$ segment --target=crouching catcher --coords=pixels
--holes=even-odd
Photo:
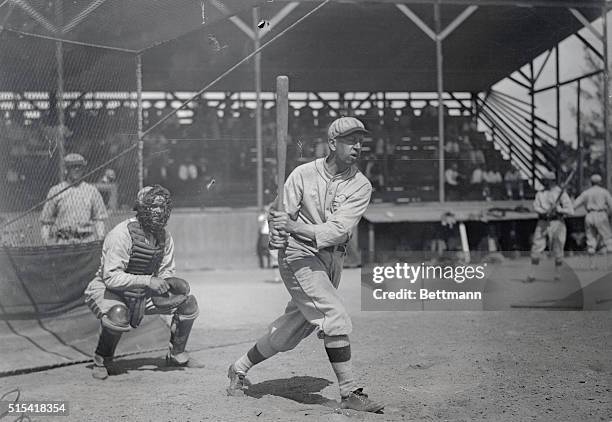
[[[172,316],[169,350],[166,356],[166,363],[171,366],[193,366],[185,349],[193,324],[199,313],[198,305],[195,297],[191,295],[188,282],[175,276],[174,244],[171,235],[165,228],[172,209],[172,203],[169,191],[158,185],[144,187],[138,194],[135,207],[136,217],[121,222],[110,231],[104,241],[100,267],[85,291],[86,303],[101,322],[101,331],[94,357],[94,378],[103,379],[108,378],[108,368],[113,358],[118,343],[123,333],[139,326],[145,314],[164,314]]]

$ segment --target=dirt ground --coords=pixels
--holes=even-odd
[[[275,283],[273,270],[195,272],[182,274],[190,281],[201,305],[201,312],[188,346],[193,358],[205,364],[204,369],[165,368],[161,351],[124,357],[117,361],[118,373],[103,382],[91,378],[91,364],[81,364],[0,379],[0,394],[19,387],[22,400],[67,400],[70,408],[68,417],[33,417],[29,420],[90,421],[402,421],[612,421],[612,316],[610,311],[556,311],[536,310],[492,311],[421,311],[365,312],[360,310],[360,271],[345,270],[340,290],[353,317],[354,332],[351,337],[355,369],[367,392],[386,403],[384,414],[370,414],[338,410],[339,398],[335,377],[328,362],[321,340],[312,335],[292,351],[278,355],[254,368],[249,374],[252,384],[247,397],[238,398],[225,395],[227,366],[245,352],[270,321],[282,311],[288,296],[282,284]],[[6,416],[0,420],[13,421],[17,418]]]

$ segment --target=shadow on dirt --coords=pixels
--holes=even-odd
[[[272,395],[288,399],[303,404],[315,404],[336,407],[337,403],[319,394],[322,390],[334,383],[326,379],[307,376],[298,376],[290,378],[270,380],[251,385],[245,392],[245,395],[259,399],[266,395]]]
[[[164,356],[158,357],[151,357],[127,359],[117,358],[112,363],[107,366],[110,375],[120,375],[135,371],[159,371],[163,372],[174,371],[182,371],[189,368],[184,367],[170,366],[167,365]],[[91,369],[93,368],[93,364],[87,365],[87,367]]]

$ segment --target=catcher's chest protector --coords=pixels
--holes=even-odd
[[[163,236],[156,246],[146,242],[146,236],[139,223],[135,221],[129,223],[127,227],[132,239],[132,248],[130,258],[126,270],[127,273],[138,275],[157,275],[164,254],[165,244],[165,230]]]

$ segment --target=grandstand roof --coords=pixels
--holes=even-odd
[[[54,36],[69,40],[73,44],[65,44],[65,90],[116,90],[118,80],[129,81],[127,89],[135,88],[135,52],[142,51],[144,90],[198,90],[253,51],[253,40],[234,24],[239,19],[249,27],[253,27],[252,6],[259,5],[261,19],[270,20],[285,8],[288,14],[261,39],[262,45],[322,2],[311,0],[295,2],[260,0],[155,0],[122,0],[58,1],[55,6],[46,0],[21,0],[0,3],[0,22],[5,30],[0,34],[0,91],[53,90],[56,84]],[[436,91],[435,43],[390,1],[354,0],[349,2],[332,0],[265,48],[262,53],[263,90],[273,90],[275,75],[285,74],[290,77],[292,91]],[[441,25],[444,29],[471,3],[479,8],[444,40],[444,87],[450,91],[483,91],[582,27],[567,7],[574,7],[590,21],[600,17],[604,2],[600,0],[441,0]],[[252,91],[255,84],[252,59],[212,87],[214,91]],[[433,0],[403,1],[430,29],[434,27]],[[103,45],[114,49],[85,47],[74,43]],[[47,71],[31,72],[33,66]]]

